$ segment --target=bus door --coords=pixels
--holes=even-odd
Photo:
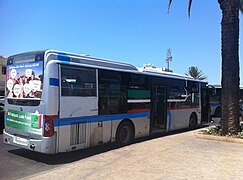
[[[152,95],[151,112],[151,130],[152,132],[156,132],[161,130],[165,130],[166,124],[166,90],[165,86],[159,85],[153,85],[152,88]]]
[[[60,65],[59,73],[60,95],[59,113],[59,117],[58,144],[59,152],[64,152],[88,147],[89,143],[90,123],[94,117],[98,116],[98,104],[96,82],[96,71],[95,69],[64,65]]]
[[[204,87],[201,87],[201,116],[202,114],[201,119],[201,121],[205,123],[208,123],[210,120],[210,116],[209,112],[210,108],[209,103],[209,89],[205,86],[204,85],[204,84],[201,85]]]

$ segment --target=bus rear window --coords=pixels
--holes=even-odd
[[[31,61],[24,56],[23,57],[22,61],[20,56],[16,59],[13,57],[8,60],[7,70],[6,75],[6,89],[8,102],[11,104],[18,104],[18,100],[21,100],[21,105],[24,101],[22,100],[40,100],[42,94],[43,72],[43,59],[38,61]]]

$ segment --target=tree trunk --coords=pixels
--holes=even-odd
[[[218,0],[220,7],[222,11],[221,34],[221,38],[222,44],[221,48],[222,58],[222,83],[221,81],[222,89],[222,114],[221,119],[222,131],[222,135],[237,135],[239,130],[239,80],[240,82],[239,73],[239,57],[238,53],[239,49],[239,14],[240,0]]]

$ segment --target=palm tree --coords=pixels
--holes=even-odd
[[[198,67],[195,67],[193,66],[188,68],[188,72],[185,73],[185,74],[194,78],[194,79],[203,80],[207,79],[207,77],[203,74],[202,70],[199,70]]]
[[[218,0],[218,2],[222,11],[221,32],[221,44],[222,66],[222,77],[221,81],[222,89],[222,114],[221,119],[222,131],[222,135],[237,135],[239,130],[239,80],[240,82],[239,75],[239,53],[238,55],[239,47],[239,10],[242,8],[243,0]],[[188,10],[188,14],[190,18],[190,11],[192,0],[189,0]],[[168,11],[169,11],[172,0],[169,0]]]

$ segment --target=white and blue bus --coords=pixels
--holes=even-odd
[[[214,117],[221,117],[221,88],[222,90],[221,85],[209,85],[209,101],[211,116]],[[240,97],[239,101],[240,109],[240,115],[242,115],[243,113],[243,86],[240,86],[239,89]]]
[[[7,61],[5,116],[5,128],[3,136],[4,143],[43,153],[50,154],[77,150],[115,141],[121,145],[126,145],[136,138],[147,136],[152,134],[190,127],[194,128],[203,121],[208,121],[208,102],[207,83],[196,80],[190,77],[169,72],[165,72],[144,68],[139,69],[130,64],[118,62],[82,55],[73,54],[54,50],[45,50],[19,54],[10,56]]]

